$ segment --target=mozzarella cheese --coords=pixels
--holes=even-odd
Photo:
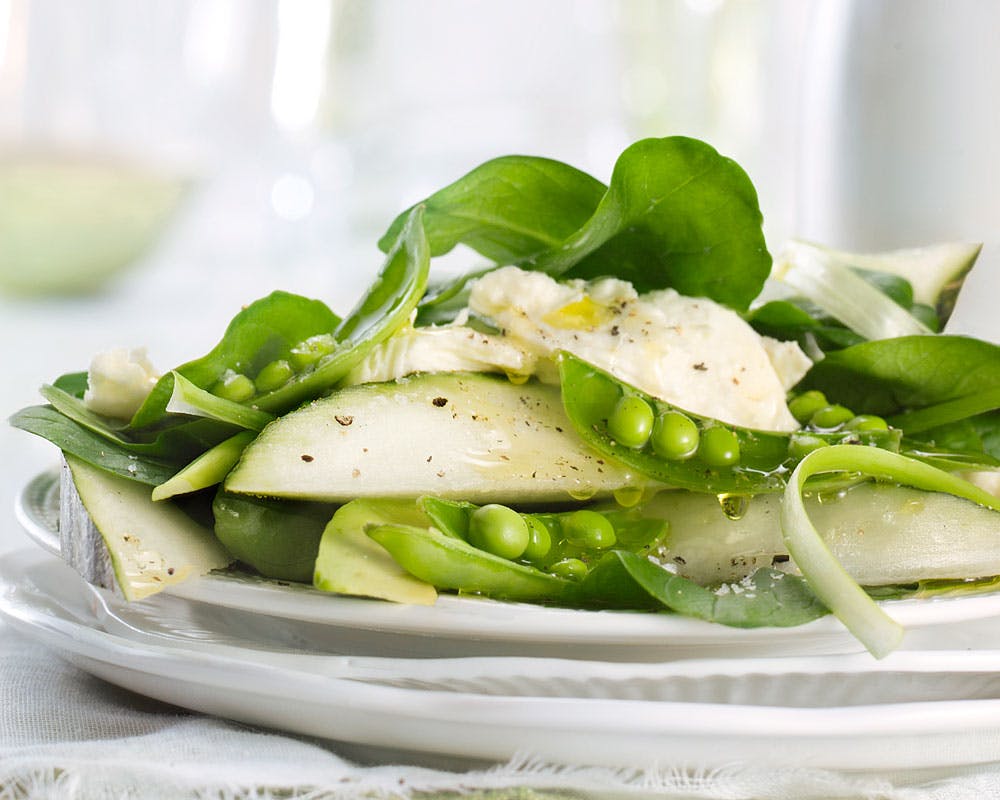
[[[545,274],[506,267],[484,275],[471,287],[470,310],[493,321],[506,337],[538,357],[551,358],[561,349],[575,354],[645,392],[688,411],[745,427],[775,430],[794,430],[799,426],[785,405],[786,385],[797,381],[809,359],[789,357],[789,347],[772,348],[782,355],[783,379],[779,375],[761,338],[738,314],[708,299],[687,297],[669,288],[639,296],[630,284],[619,280],[557,282]]]
[[[488,335],[459,324],[445,326],[417,328],[409,325],[376,347],[344,377],[343,385],[390,381],[406,375],[422,372],[504,372],[513,378],[530,376],[538,371],[537,358],[516,344],[501,337]]]
[[[122,347],[99,353],[92,359],[88,374],[88,387],[84,396],[85,405],[97,414],[119,419],[130,419],[142,404],[161,376],[148,359],[145,348],[130,349]]]
[[[470,288],[469,311],[494,323],[500,334],[485,334],[466,327],[464,316],[449,326],[404,329],[380,345],[346,377],[345,384],[388,381],[416,372],[477,371],[503,372],[514,378],[536,377],[545,382],[558,383],[555,355],[560,351],[568,351],[646,392],[690,412],[746,427],[774,430],[793,430],[799,427],[785,405],[786,390],[796,384],[812,363],[795,344],[760,337],[738,314],[710,300],[688,297],[668,289],[639,296],[630,283],[615,279],[559,282],[544,274],[506,266],[481,276]]]

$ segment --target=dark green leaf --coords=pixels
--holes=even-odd
[[[858,412],[890,415],[976,397],[1000,389],[1000,347],[977,339],[950,335],[914,336],[867,342],[833,353],[814,365],[799,385],[799,389],[820,389],[833,402],[841,403]],[[978,408],[974,413],[982,413],[988,409]]]
[[[613,276],[628,280],[641,292],[669,286],[686,295],[705,296],[742,311],[759,293],[772,265],[761,228],[762,219],[755,189],[741,167],[701,141],[682,137],[643,140],[629,147],[616,162],[610,187],[591,218],[560,245],[540,254],[526,265],[555,276],[589,278]]]
[[[88,372],[80,372],[64,374],[55,380],[53,384],[56,388],[78,399],[82,399],[88,387]]]
[[[177,465],[144,455],[137,455],[121,444],[108,440],[68,418],[50,406],[36,406],[23,409],[9,419],[11,425],[44,438],[56,445],[61,450],[75,456],[92,465],[131,480],[155,486],[169,479],[177,470]]]
[[[801,578],[767,568],[759,569],[740,584],[713,589],[700,586],[663,568],[641,556],[626,552],[615,552],[612,556],[618,558],[624,570],[646,593],[666,607],[679,614],[733,627],[747,628],[760,627],[789,627],[804,624],[829,613]]]
[[[425,209],[424,223],[432,257],[444,254],[461,243],[500,264],[513,263],[559,244],[581,226],[593,213],[606,188],[603,184],[585,173],[558,161],[530,156],[506,156],[486,162],[422,202]],[[378,244],[384,251],[389,249],[404,226],[409,210],[397,217]]]
[[[905,309],[910,310],[914,302],[912,285],[904,278],[889,273],[862,269],[854,267],[853,271],[871,285],[878,289],[896,303]]]
[[[92,412],[82,401],[54,386],[42,386],[41,394],[57,411],[99,436],[120,446],[137,455],[146,455],[181,464],[232,435],[235,430],[233,426],[207,418],[175,420],[175,424],[150,433],[148,437],[136,440],[130,437],[128,432],[115,422]]]

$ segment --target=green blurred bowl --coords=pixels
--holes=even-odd
[[[178,210],[191,184],[189,180],[121,159],[35,152],[0,154],[0,291],[12,295],[65,295],[95,292],[116,274],[138,262],[152,248]]]

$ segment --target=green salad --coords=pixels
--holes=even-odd
[[[878,658],[895,649],[904,634],[885,600],[993,590],[1000,581],[1000,346],[941,332],[980,246],[960,242],[875,254],[851,254],[796,240],[772,257],[765,242],[756,191],[742,168],[700,140],[673,137],[635,142],[616,161],[609,186],[558,160],[510,155],[487,162],[397,216],[378,243],[385,261],[370,287],[345,317],[316,300],[278,291],[239,310],[208,354],[159,375],[140,350],[100,353],[87,371],[64,374],[40,390],[47,404],[22,409],[10,423],[55,443],[66,459],[63,503],[80,502],[105,541],[120,589],[131,600],[212,569],[249,568],[270,579],[311,583],[320,591],[428,605],[442,592],[578,608],[673,613],[731,626],[795,626],[832,613]],[[461,246],[470,255],[468,273],[444,278],[433,272],[434,259]]]

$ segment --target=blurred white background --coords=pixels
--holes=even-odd
[[[163,369],[206,352],[240,305],[277,288],[318,296],[343,313],[381,262],[374,242],[398,211],[492,156],[515,152],[557,157],[607,180],[617,153],[637,137],[682,134],[703,138],[744,166],[758,188],[771,250],[795,234],[847,249],[877,249],[957,239],[984,240],[986,249],[955,321],[957,330],[999,340],[993,307],[1000,290],[1000,118],[998,95],[1000,7],[992,3],[872,0],[495,0],[473,3],[456,0],[177,0],[166,4],[151,0],[0,0],[0,334],[3,350],[0,417],[36,401],[36,387],[63,372],[85,369],[93,352],[119,345],[144,345]],[[21,543],[9,510],[24,480],[55,461],[51,446],[3,425],[0,435],[0,551]]]

